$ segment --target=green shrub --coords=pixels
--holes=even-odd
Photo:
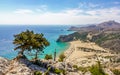
[[[66,75],[66,70],[61,70],[56,68],[54,71],[54,73],[59,74]]]
[[[87,68],[85,67],[80,67],[77,69],[83,72],[86,72],[87,70]]]
[[[50,55],[46,54],[45,59],[47,60],[52,59],[52,55]]]
[[[60,54],[59,59],[60,62],[64,62],[63,61],[65,57],[65,56],[64,53]]]
[[[59,69],[55,69],[54,72],[57,74],[59,74],[63,72],[63,71]]]
[[[100,68],[98,64],[96,65],[92,65],[94,66],[90,67],[90,71],[92,74],[93,75],[108,75],[106,74],[105,73],[101,67]]]
[[[34,74],[35,75],[41,75],[43,74],[39,71],[35,71]]]
[[[74,68],[78,69],[78,66],[77,65],[73,65],[73,69]]]
[[[120,70],[115,69],[113,70],[111,71],[116,75],[120,75]]]
[[[86,72],[87,70],[87,68],[85,67],[78,67],[77,65],[73,65],[73,69],[74,68],[77,70],[81,70],[79,71]]]
[[[65,75],[66,75],[66,70],[62,70],[62,74]]]
[[[116,61],[118,64],[120,62],[120,58],[119,57]]]

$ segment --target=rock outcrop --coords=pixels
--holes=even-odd
[[[0,75],[33,75],[33,74],[32,70],[27,67],[26,64],[18,62],[17,60],[11,60],[11,61],[2,57],[0,57]]]
[[[6,68],[8,67],[10,63],[8,62],[10,61],[2,57],[0,57],[0,75],[3,75],[1,74],[5,73]]]
[[[38,71],[42,72],[42,73],[46,71],[46,69],[34,64],[25,58],[16,59],[16,58],[12,60],[9,60],[2,57],[0,57],[0,75],[34,75],[34,71]]]

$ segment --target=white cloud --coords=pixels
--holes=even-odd
[[[62,12],[70,15],[78,15],[83,13],[84,11],[80,9],[76,8],[78,9],[73,9],[65,10]]]
[[[30,14],[35,13],[31,10],[27,9],[16,9],[18,10],[14,11],[14,13],[19,14]]]
[[[47,10],[48,6],[46,5],[41,5],[40,8],[44,10]]]
[[[79,8],[83,8],[90,9],[98,7],[100,7],[102,6],[98,4],[88,3],[84,2],[80,2],[79,4]]]
[[[40,7],[35,10],[39,12],[43,12],[47,11],[48,6],[46,5],[40,5],[42,6],[38,6]]]
[[[88,3],[89,7],[95,8],[96,7],[101,6],[98,4],[89,3],[89,5]]]
[[[114,2],[112,3],[114,4],[118,4],[116,5],[120,4],[120,2],[116,2],[118,1]]]
[[[87,11],[86,13],[93,16],[98,16],[96,15],[101,16],[112,16],[110,15],[115,16],[120,16],[119,13],[120,15],[120,9],[119,11],[120,8],[114,7],[110,8],[99,9]]]
[[[0,16],[3,18],[0,18],[0,23],[3,24],[48,24],[46,25],[51,24],[65,24],[69,25],[76,24],[86,24],[97,23],[109,20],[115,20],[120,22],[120,10],[119,10],[120,8],[116,7],[111,7],[113,8],[96,9],[87,10],[83,10],[79,8],[71,9],[63,10],[60,12],[51,12],[47,11],[43,13],[39,13],[36,11],[35,11],[28,9],[24,10],[20,10],[19,12],[15,12],[19,14],[10,13],[8,14],[0,14]]]

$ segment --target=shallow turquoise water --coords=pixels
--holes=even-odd
[[[16,26],[10,25],[6,25],[8,26],[1,25],[0,28],[0,56],[10,59],[14,58],[17,54],[17,51],[14,51],[14,49],[15,45],[12,44],[14,37],[12,36],[21,32],[21,31],[25,31],[27,29],[32,30],[36,33],[43,33],[46,38],[47,38],[50,43],[50,46],[44,49],[44,52],[41,56],[40,54],[40,58],[44,58],[45,53],[46,54],[50,54],[54,55],[53,54],[56,48],[57,54],[57,55],[61,53],[66,49],[67,49],[69,45],[68,43],[64,43],[56,42],[56,41],[60,34],[61,35],[73,33],[71,31],[67,31],[67,29],[71,26],[58,26],[60,25],[52,26],[53,25],[43,26],[36,25],[32,26],[28,25],[17,26],[16,24]]]

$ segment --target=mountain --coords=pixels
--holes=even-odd
[[[107,48],[114,51],[119,52],[120,52],[120,45],[119,47],[120,43],[120,23],[119,23],[115,21],[105,21],[107,22],[103,22],[99,24],[93,24],[89,26],[81,27],[75,27],[75,26],[68,29],[71,31],[77,31],[73,33],[68,35],[60,36],[57,41],[60,42],[67,42],[80,39],[80,40],[84,41],[88,41],[88,40],[92,42],[94,42],[100,46],[104,48]]]
[[[73,27],[69,28],[69,31],[76,31],[87,32],[92,31],[90,32],[95,32],[96,30],[96,32],[100,31],[113,30],[120,30],[120,23],[117,22],[113,20],[113,21],[102,22],[102,23],[98,24],[94,24],[87,26],[83,27],[79,27],[71,26]]]
[[[119,29],[120,27],[120,23],[114,21],[114,20],[112,21],[104,22],[97,25],[99,28],[103,28],[104,30],[113,29]]]

